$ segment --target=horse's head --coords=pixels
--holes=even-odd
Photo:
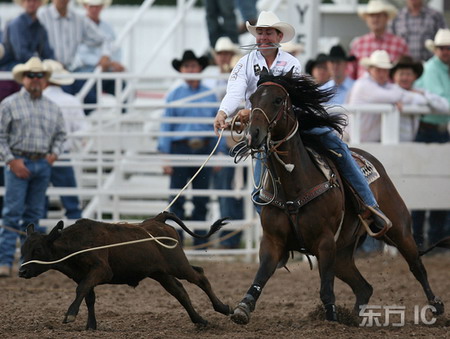
[[[269,135],[271,138],[280,139],[284,137],[287,132],[289,132],[288,125],[292,125],[295,120],[290,118],[289,114],[292,109],[289,93],[283,86],[275,82],[263,82],[257,89],[250,99],[252,107],[249,123],[248,132],[248,143],[251,148],[256,149],[261,147],[266,141]]]

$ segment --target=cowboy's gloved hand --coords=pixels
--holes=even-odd
[[[219,136],[219,130],[227,128],[230,125],[226,121],[227,116],[225,112],[221,111],[218,111],[214,121],[214,130],[216,135]]]

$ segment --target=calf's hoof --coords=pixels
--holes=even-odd
[[[231,320],[235,323],[237,324],[244,325],[248,324],[250,319],[250,310],[248,305],[244,303],[239,303],[238,305],[231,316]]]
[[[440,298],[439,297],[435,297],[430,303],[430,305],[434,307],[436,309],[433,312],[434,315],[442,315],[444,312],[444,305]]]
[[[74,315],[66,315],[64,320],[63,323],[67,323],[74,322],[76,318],[76,316]]]

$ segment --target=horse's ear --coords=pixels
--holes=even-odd
[[[267,75],[271,74],[270,73],[268,69],[264,66],[260,73],[260,76]]]
[[[285,75],[286,77],[290,77],[291,78],[293,76],[294,70],[295,67],[293,65],[292,67]]]

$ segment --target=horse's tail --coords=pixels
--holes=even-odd
[[[419,255],[421,256],[429,252],[435,248],[437,247],[450,249],[450,236],[438,241],[438,242],[427,249],[423,251],[419,251]]]
[[[208,233],[204,235],[200,235],[196,234],[189,229],[183,222],[180,218],[177,217],[174,213],[166,212],[162,212],[154,218],[155,220],[159,221],[164,222],[169,219],[175,222],[186,232],[190,235],[196,238],[204,239],[208,238],[213,234],[220,230],[226,223],[223,222],[229,218],[223,218],[219,219],[216,221],[214,223],[210,228],[209,232]]]

